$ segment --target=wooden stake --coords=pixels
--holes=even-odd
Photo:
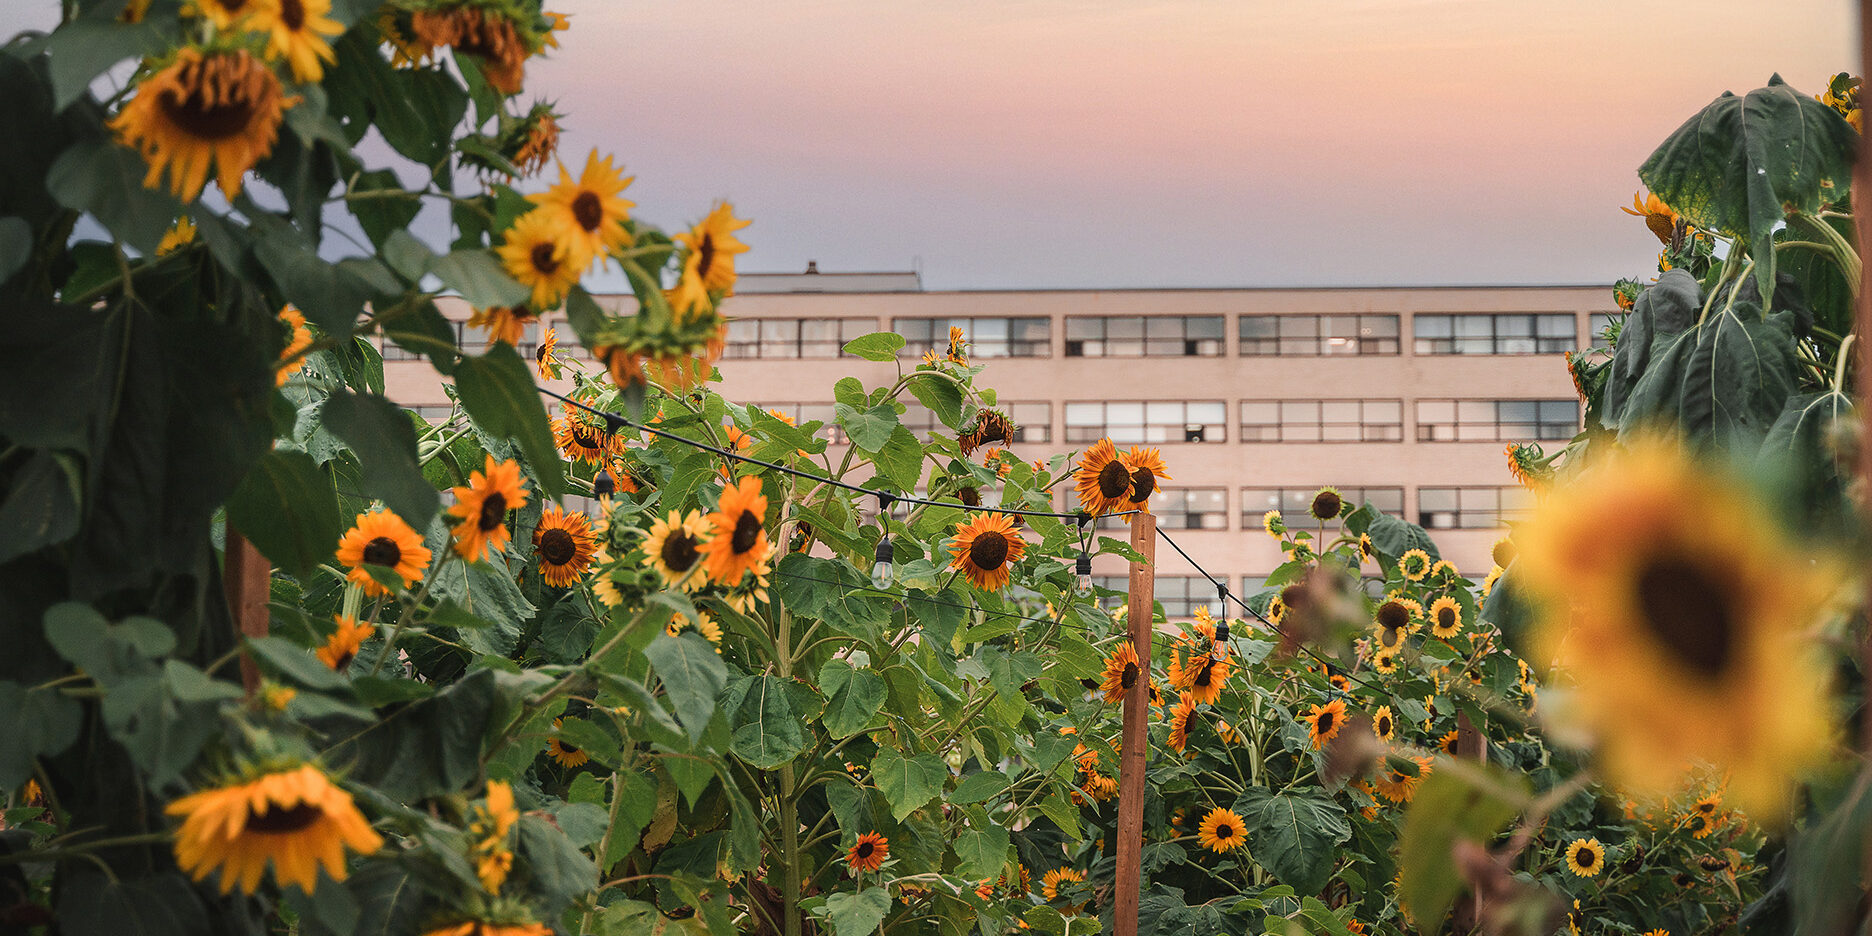
[[[238,636],[245,638],[267,636],[269,625],[270,565],[253,545],[230,527],[226,534],[224,574],[224,590]],[[252,660],[243,652],[240,662],[243,685],[250,696],[258,689],[259,674]]]
[[[1856,245],[1861,261],[1861,290],[1855,301],[1857,366],[1854,375],[1858,383],[1858,401],[1861,423],[1856,466],[1862,482],[1872,482],[1872,384],[1867,378],[1872,372],[1872,319],[1872,290],[1865,285],[1872,274],[1872,205],[1866,202],[1872,195],[1872,148],[1862,134],[1852,194],[1856,232]],[[1872,66],[1872,0],[1862,0],[1858,3],[1862,77]],[[1865,829],[1862,847],[1862,881],[1872,880],[1872,826]],[[1863,672],[1872,673],[1872,617],[1868,618],[1861,651]],[[1872,759],[1872,717],[1862,716],[1862,747]],[[1872,616],[1872,577],[1868,577],[1867,614]],[[1867,906],[1866,917],[1861,926],[1872,925],[1872,906]],[[1865,102],[1865,87],[1861,86],[1861,99]]]
[[[1154,593],[1155,517],[1147,512],[1131,515],[1131,547],[1147,561],[1130,563],[1126,627],[1137,656],[1140,676],[1125,698],[1120,756],[1119,798],[1113,930],[1116,936],[1136,936],[1141,889],[1141,855],[1146,763]]]

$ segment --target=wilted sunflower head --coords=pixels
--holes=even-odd
[[[1309,513],[1317,519],[1324,521],[1338,518],[1344,509],[1345,503],[1339,491],[1335,488],[1328,486],[1320,489],[1315,495],[1309,507]]]

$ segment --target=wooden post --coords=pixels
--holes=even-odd
[[[1855,174],[1853,196],[1856,243],[1861,263],[1861,290],[1855,298],[1856,372],[1859,411],[1862,419],[1856,462],[1860,478],[1872,482],[1872,380],[1872,315],[1872,290],[1866,286],[1872,273],[1872,205],[1866,201],[1872,194],[1872,149],[1862,134]],[[1862,0],[1858,3],[1862,77],[1872,68],[1872,0]],[[1861,649],[1864,670],[1872,673],[1872,577],[1868,581],[1866,632]],[[1862,850],[1862,881],[1872,880],[1872,826],[1864,831]],[[1862,717],[1862,748],[1872,756],[1872,717]],[[1861,928],[1872,923],[1872,906],[1868,906]],[[1861,86],[1861,102],[1867,104],[1865,87]]]
[[[1120,757],[1119,798],[1113,930],[1116,936],[1136,936],[1141,886],[1141,856],[1146,763],[1153,620],[1156,526],[1154,514],[1138,513],[1131,516],[1130,546],[1147,561],[1130,563],[1126,627],[1138,659],[1140,676],[1125,698]]]
[[[269,625],[270,565],[252,544],[230,527],[226,533],[224,573],[224,591],[238,636],[243,638],[267,636]],[[243,652],[240,662],[243,685],[250,696],[257,690],[259,674],[252,660]]]

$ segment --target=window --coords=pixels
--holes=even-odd
[[[1150,498],[1151,511],[1156,515],[1158,527],[1179,530],[1226,530],[1228,526],[1225,502],[1225,488],[1194,488],[1172,487],[1157,489]],[[1097,528],[1107,530],[1129,529],[1129,516],[1102,516],[1095,521]],[[1073,512],[1081,508],[1075,489],[1065,487],[1065,512]]]
[[[1552,400],[1419,400],[1416,405],[1417,440],[1427,442],[1568,440],[1579,431],[1579,402],[1574,399]]]
[[[1311,515],[1310,506],[1320,486],[1307,487],[1246,487],[1241,490],[1241,526],[1244,531],[1263,530],[1263,517],[1267,510],[1279,510],[1286,525],[1291,529],[1321,529],[1325,524]],[[1339,491],[1348,512],[1369,502],[1382,513],[1398,516],[1403,514],[1403,487],[1332,485]]]
[[[1051,402],[1008,402],[1000,404],[1017,426],[1012,443],[1050,443],[1052,438],[1051,429]]]
[[[1224,321],[1223,316],[1068,316],[1065,320],[1065,357],[1218,357],[1223,355]]]
[[[1589,317],[1589,347],[1595,349],[1606,349],[1612,347],[1612,340],[1605,334],[1609,328],[1623,329],[1624,316],[1607,313],[1592,313]]]
[[[865,334],[876,332],[878,319],[869,318],[768,318],[764,319],[731,319],[723,357],[731,359],[760,359],[839,358],[844,343]]]
[[[1239,354],[1246,356],[1393,355],[1399,353],[1399,316],[1394,315],[1285,315],[1279,316],[1245,315],[1238,320]]]
[[[1558,353],[1577,349],[1577,319],[1572,313],[1542,313],[1538,314],[1420,314],[1413,316],[1414,353],[1430,355],[1443,354],[1505,354]]]
[[[1429,529],[1484,529],[1497,527],[1508,521],[1521,519],[1533,505],[1531,493],[1522,487],[1425,487],[1419,489],[1419,525]]]
[[[1225,442],[1225,403],[1221,401],[1132,401],[1128,402],[1065,402],[1065,443],[1093,442],[1108,436],[1117,444],[1194,442]]]
[[[1178,620],[1194,618],[1197,607],[1206,608],[1213,617],[1223,617],[1224,609],[1215,585],[1208,579],[1200,575],[1180,576],[1159,575],[1154,580],[1153,598],[1162,605],[1167,620]],[[1092,576],[1093,587],[1113,590],[1119,594],[1099,601],[1102,608],[1113,609],[1126,606],[1129,589],[1128,576],[1114,575]]]
[[[841,426],[837,422],[833,403],[766,402],[750,404],[762,410],[777,411],[794,420],[794,425],[801,425],[813,421],[819,421],[825,424],[815,433],[818,437],[827,439],[830,444],[844,444],[848,441]]]
[[[960,328],[972,358],[1043,357],[1050,355],[1050,319],[1045,317],[993,317],[903,318],[892,319],[892,330],[903,336],[907,342],[898,354],[907,357],[920,357],[926,352],[947,353],[950,328]]]
[[[420,417],[432,423],[448,418],[455,408],[449,404],[439,404],[435,405],[417,405],[408,407]]]
[[[1241,441],[1246,442],[1381,442],[1402,440],[1402,406],[1400,400],[1243,400],[1241,404]]]
[[[450,322],[449,326],[455,329],[455,347],[468,351],[472,350],[479,351],[491,347],[494,343],[488,339],[487,330],[477,325],[471,331],[467,322]],[[514,350],[520,352],[521,357],[530,358],[539,351],[540,333],[540,322],[536,320],[527,323],[525,328],[520,330],[520,343],[514,346]]]

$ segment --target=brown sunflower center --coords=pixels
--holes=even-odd
[[[557,566],[563,566],[572,562],[577,552],[577,543],[570,533],[560,528],[552,528],[542,534],[538,550],[545,562]]]
[[[1140,467],[1131,472],[1130,479],[1132,486],[1130,501],[1135,504],[1142,503],[1148,500],[1156,486],[1156,478],[1149,468]]]
[[[855,852],[858,858],[862,859],[866,859],[872,856],[875,851],[875,846],[873,842],[869,841],[861,841],[856,847]]]
[[[1595,865],[1597,861],[1597,856],[1591,848],[1581,848],[1578,853],[1576,860],[1577,864],[1583,868],[1589,868]]]
[[[1377,622],[1383,627],[1390,630],[1396,630],[1407,626],[1409,622],[1409,611],[1402,603],[1395,601],[1388,601],[1380,606],[1376,615]]]
[[[581,422],[574,421],[570,427],[569,435],[575,443],[587,449],[596,449],[600,448],[602,440],[597,430]]]
[[[1321,713],[1318,717],[1316,724],[1318,733],[1323,736],[1331,732],[1335,724],[1335,713],[1329,710]]]
[[[568,755],[574,755],[580,752],[581,749],[562,740],[558,741],[561,752]]]
[[[978,489],[973,486],[963,486],[957,490],[958,499],[964,504],[972,507],[980,505],[980,494]]]
[[[1131,478],[1125,467],[1114,460],[1101,467],[1096,477],[1098,490],[1105,498],[1114,498],[1125,496],[1131,487]]]
[[[488,493],[483,501],[478,518],[478,528],[484,532],[493,531],[503,523],[507,507],[507,500],[504,494],[497,492]]]
[[[214,5],[231,14],[237,14],[243,11],[248,5],[247,0],[212,0]]]
[[[1389,715],[1381,716],[1377,722],[1377,733],[1381,736],[1389,736],[1392,731],[1392,721]]]
[[[1316,494],[1311,506],[1311,513],[1318,519],[1332,519],[1338,517],[1343,507],[1343,500],[1337,492],[1324,490]]]
[[[984,571],[991,571],[999,568],[1006,562],[1010,549],[1006,538],[1002,533],[990,530],[978,534],[971,543],[968,550],[969,561],[976,567]]]
[[[254,812],[250,806],[245,828],[249,831],[265,834],[287,834],[307,828],[323,816],[323,810],[317,806],[303,802],[289,807],[269,802],[262,811]]]
[[[303,29],[306,19],[306,11],[302,0],[280,0],[280,19],[292,32],[297,32]]]
[[[1219,840],[1228,840],[1233,838],[1236,833],[1234,827],[1229,822],[1222,822],[1217,825],[1214,835]]]
[[[762,534],[762,522],[760,517],[751,511],[744,510],[736,522],[730,543],[732,552],[737,555],[746,553],[754,547]]]
[[[598,195],[590,191],[581,191],[573,200],[571,207],[574,218],[581,227],[589,232],[597,231],[604,217],[603,209]]]
[[[711,233],[704,233],[695,249],[698,257],[697,271],[698,277],[705,278],[709,275],[716,250]]]
[[[400,563],[401,551],[399,545],[389,537],[380,536],[368,541],[362,552],[362,559],[366,564],[394,567]]]
[[[1437,612],[1437,622],[1439,627],[1446,629],[1456,626],[1456,609],[1449,607],[1444,607]]]
[[[1637,599],[1643,624],[1681,663],[1711,679],[1721,674],[1731,661],[1736,636],[1730,589],[1699,566],[1681,558],[1665,557],[1654,560],[1641,571],[1636,582]]]
[[[541,242],[532,248],[529,256],[532,264],[537,271],[544,275],[550,275],[556,272],[561,263],[554,255],[554,244],[550,242]]]
[[[239,136],[249,128],[257,114],[256,104],[238,71],[245,71],[242,62],[215,57],[186,70],[180,78],[180,87],[163,88],[158,98],[158,103],[167,119],[193,138],[211,141],[219,141]]]
[[[1135,687],[1139,673],[1139,669],[1136,663],[1126,662],[1119,680],[1121,688],[1128,690]]]
[[[1193,682],[1194,686],[1206,688],[1212,684],[1213,659],[1206,659],[1201,665]]]
[[[659,553],[660,560],[672,571],[678,573],[687,572],[694,564],[700,555],[694,539],[684,531],[673,531],[664,540]]]

